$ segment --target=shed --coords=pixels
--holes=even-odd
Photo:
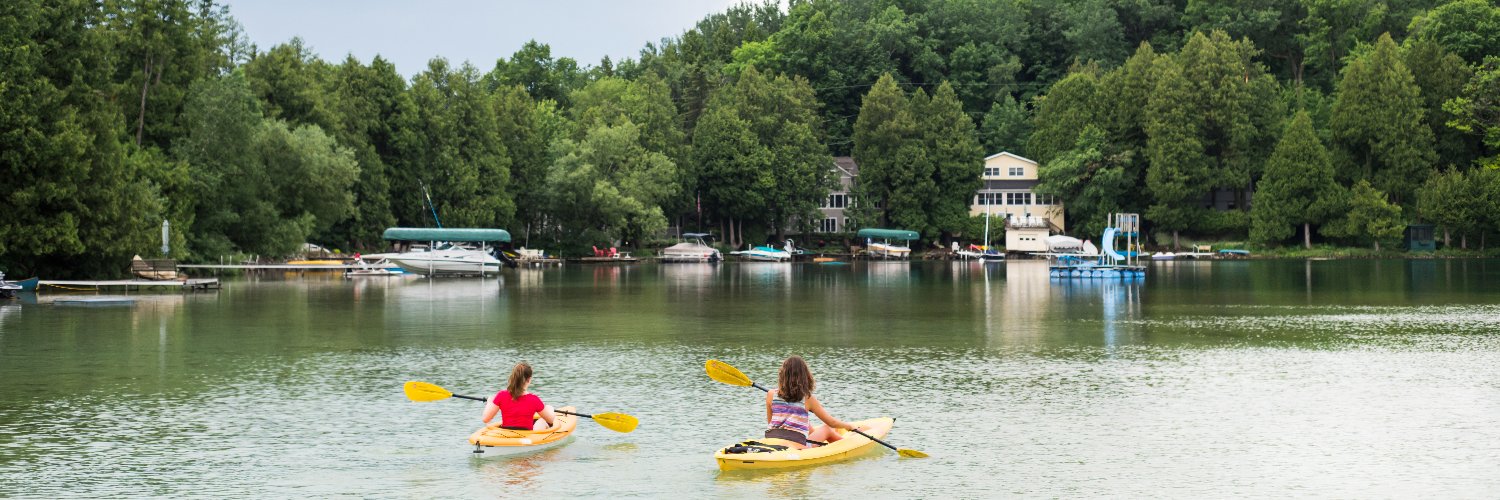
[[[1408,251],[1435,251],[1435,241],[1434,236],[1435,230],[1435,226],[1430,224],[1410,224],[1405,230],[1405,246]]]

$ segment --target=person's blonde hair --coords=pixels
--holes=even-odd
[[[512,400],[519,400],[523,394],[525,383],[532,378],[533,372],[532,367],[527,363],[523,361],[516,364],[511,373],[508,381],[507,390]]]
[[[815,381],[806,362],[799,356],[793,355],[785,360],[779,372],[778,381],[778,396],[781,400],[789,402],[799,402],[812,393],[815,385]]]

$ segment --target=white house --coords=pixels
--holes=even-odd
[[[1003,218],[1006,222],[1006,250],[1011,251],[1047,251],[1046,237],[1055,232],[1064,232],[1065,226],[1064,208],[1061,201],[1032,191],[1038,183],[1039,166],[1037,162],[1008,152],[1001,152],[985,158],[982,179],[984,184],[978,191],[971,206],[971,215],[978,216],[988,214],[992,217]]]

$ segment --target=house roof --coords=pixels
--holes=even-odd
[[[845,174],[851,177],[857,177],[859,172],[859,167],[852,157],[844,156],[834,157],[834,166]]]
[[[1014,180],[1000,180],[988,179],[984,181],[984,187],[981,189],[993,190],[1008,189],[1012,190],[1017,189],[1030,189],[1039,184],[1039,180],[1032,179]]]
[[[1033,164],[1038,164],[1038,162],[1009,152],[1001,152],[993,155],[987,156],[984,160],[989,160],[998,157],[1002,156],[1006,156],[1010,157]]]

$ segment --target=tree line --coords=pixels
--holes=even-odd
[[[575,250],[600,243],[641,242],[671,225],[716,230],[734,244],[811,229],[832,180],[832,155],[852,155],[861,166],[855,224],[906,226],[932,239],[974,236],[975,221],[966,216],[986,154],[1007,150],[1041,161],[1042,191],[1064,199],[1076,232],[1093,232],[1109,211],[1138,211],[1162,235],[1239,235],[1270,244],[1320,237],[1353,244],[1392,242],[1407,221],[1437,222],[1462,244],[1500,229],[1497,180],[1500,8],[1488,0],[1129,0],[866,0],[744,4],[707,17],[682,34],[645,46],[636,58],[582,65],[533,40],[487,67],[436,58],[409,79],[383,58],[325,60],[296,39],[264,49],[248,43],[227,8],[208,0],[17,0],[0,5],[0,95],[0,265],[14,274],[97,275],[115,272],[130,254],[154,255],[162,219],[173,223],[172,258],[205,261],[233,254],[285,255],[310,242],[350,250],[380,248],[380,230],[396,225],[501,226],[532,245]]]

